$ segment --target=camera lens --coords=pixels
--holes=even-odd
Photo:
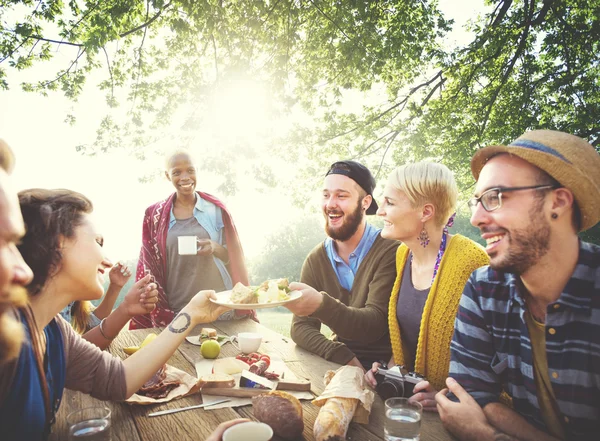
[[[384,381],[376,387],[377,392],[383,400],[394,397],[402,397],[404,388],[402,383],[393,381]]]

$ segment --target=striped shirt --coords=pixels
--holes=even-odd
[[[474,271],[463,292],[455,324],[455,331],[451,346],[450,376],[457,380],[482,407],[491,402],[497,402],[503,389],[512,397],[514,409],[533,425],[546,431],[536,394],[530,337],[524,315],[526,310],[523,294],[525,290],[518,276],[508,273],[497,272],[486,266]],[[579,258],[574,273],[556,302],[548,305],[545,325],[546,347],[549,375],[567,439],[597,440],[600,432],[600,246],[580,242]]]

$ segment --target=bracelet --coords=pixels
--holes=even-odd
[[[99,329],[102,336],[107,340],[112,341],[114,338],[115,337],[111,338],[107,337],[107,336],[104,331],[103,326],[106,319],[107,318],[103,318],[100,323],[99,325]]]

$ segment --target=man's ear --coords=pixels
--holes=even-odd
[[[168,171],[164,171],[165,176],[168,181],[171,181],[171,179]]]
[[[363,211],[366,211],[370,206],[373,200],[373,198],[371,195],[367,194],[362,200],[362,207]]]
[[[554,190],[554,193],[552,201],[552,211],[560,216],[565,214],[565,212],[572,209],[574,204],[574,197],[572,191],[566,188],[562,187]]]
[[[425,203],[422,209],[422,213],[421,222],[424,223],[434,218],[435,212],[435,207],[433,204],[429,203]]]

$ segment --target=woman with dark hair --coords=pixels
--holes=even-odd
[[[99,299],[103,294],[102,277],[108,266],[102,249],[103,239],[97,230],[91,217],[92,203],[82,195],[68,190],[48,190],[35,189],[21,192],[19,198],[27,231],[19,248],[25,260],[33,268],[34,276],[29,286],[29,305],[19,310],[18,315],[26,331],[26,340],[16,361],[0,365],[0,385],[8,383],[9,389],[0,407],[0,425],[5,440],[42,440],[48,436],[65,387],[87,393],[104,400],[123,400],[135,393],[168,359],[196,324],[214,321],[225,309],[208,301],[215,294],[209,291],[200,292],[186,305],[168,327],[151,343],[124,360],[112,356],[80,337],[58,313],[70,302]],[[147,312],[152,308],[157,294],[155,285],[149,282],[138,295],[146,303],[134,302],[122,311],[130,315]],[[107,340],[114,338],[124,322],[113,321],[109,318],[92,330]]]
[[[196,191],[197,169],[190,154],[183,150],[178,150],[167,158],[165,175],[177,190],[166,199],[146,208],[143,224],[142,243],[136,276],[137,281],[150,273],[157,285],[159,300],[157,306],[150,314],[136,317],[130,322],[130,329],[165,326],[198,291],[207,289],[219,292],[230,289],[237,282],[249,285],[248,276],[241,244],[230,213],[219,199],[207,193]],[[196,253],[182,255],[178,239],[183,236],[196,237]],[[224,320],[249,316],[255,319],[256,315],[254,310],[232,310],[223,315],[219,320]]]

